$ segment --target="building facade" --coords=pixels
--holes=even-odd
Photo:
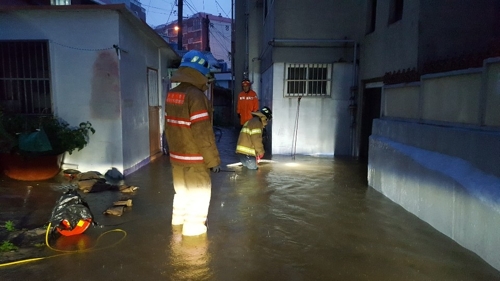
[[[183,20],[182,25],[182,47],[177,49],[184,50],[189,50],[210,51],[217,60],[223,61],[229,63],[231,59],[231,19],[201,12],[193,15]],[[178,45],[178,20],[157,26],[153,29],[169,42]]]
[[[2,28],[0,35],[0,57],[10,60],[2,69],[0,80],[0,106],[26,114],[52,114],[72,124],[89,121],[96,131],[84,149],[65,156],[63,166],[84,171],[98,171],[103,174],[113,167],[125,175],[132,173],[162,153],[160,141],[164,117],[162,108],[167,72],[174,62],[178,62],[180,58],[168,44],[123,4],[115,5],[16,6],[0,7],[0,24]],[[21,73],[16,69],[31,69]],[[94,32],[80,32],[90,29]]]
[[[499,90],[498,86],[500,47],[499,2],[494,0],[476,1],[472,0],[439,2],[428,0],[384,0],[354,1],[350,0],[318,1],[313,5],[305,1],[254,0],[235,2],[235,84],[248,77],[258,92],[261,104],[272,107],[274,117],[270,127],[272,154],[296,154],[339,156],[347,155],[367,161],[369,185],[468,249],[472,250],[496,268],[500,269],[500,241],[495,231],[500,225],[500,173],[497,168],[500,164]]]

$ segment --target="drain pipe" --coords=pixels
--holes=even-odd
[[[299,96],[298,99],[297,110],[294,128],[292,143],[292,151],[291,156],[292,154],[292,159],[295,160],[296,150],[297,137],[298,133],[299,115],[300,103],[302,96]]]
[[[247,0],[245,5],[245,53],[244,68],[244,72],[243,79],[248,78],[249,64],[249,4],[249,0]]]
[[[354,142],[355,142],[357,110],[356,94],[358,89],[357,82],[357,48],[358,44],[354,42],[353,65],[352,74],[351,95],[349,100],[350,104],[349,105],[349,109],[351,117],[350,132],[350,146],[351,156],[355,157],[356,155],[355,147]]]
[[[347,43],[351,44],[355,44],[357,43],[353,40],[347,39],[287,39],[274,38],[274,39],[269,41],[268,44],[272,46],[277,46],[277,45],[290,43],[297,44],[297,43],[304,44],[305,47],[318,47],[317,43],[332,44]],[[310,44],[315,44],[313,45]]]

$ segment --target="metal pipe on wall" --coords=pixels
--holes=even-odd
[[[350,139],[350,146],[351,156],[356,156],[355,146],[354,144],[355,140],[357,111],[357,104],[356,100],[357,84],[357,43],[354,43],[354,45],[352,79],[351,93],[349,109],[351,114]]]
[[[244,69],[243,78],[248,78],[249,64],[249,0],[245,2],[246,7],[245,8],[245,56]]]
[[[235,94],[236,96],[235,90],[236,92],[235,85],[235,61],[234,63],[235,54],[234,56],[235,50],[235,20],[234,22],[235,14],[235,0],[232,0],[231,3],[231,88],[232,92],[231,107],[231,120],[235,120]]]
[[[326,43],[330,44],[335,43],[351,43],[355,44],[357,43],[353,40],[347,39],[286,39],[274,38],[274,39],[268,42],[268,44],[273,45],[277,43]]]

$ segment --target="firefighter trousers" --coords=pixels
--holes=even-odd
[[[172,225],[183,225],[182,234],[188,236],[199,235],[205,233],[207,229],[205,223],[207,218],[211,195],[211,180],[209,170],[202,166],[195,166],[189,167],[172,164],[173,183],[175,192],[173,203]]]

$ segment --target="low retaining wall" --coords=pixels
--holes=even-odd
[[[368,184],[372,187],[454,240],[466,248],[476,253],[493,266],[500,270],[500,237],[497,233],[500,226],[500,132],[496,132],[423,124],[391,120],[375,119],[373,125],[372,134],[370,138],[368,172]]]

